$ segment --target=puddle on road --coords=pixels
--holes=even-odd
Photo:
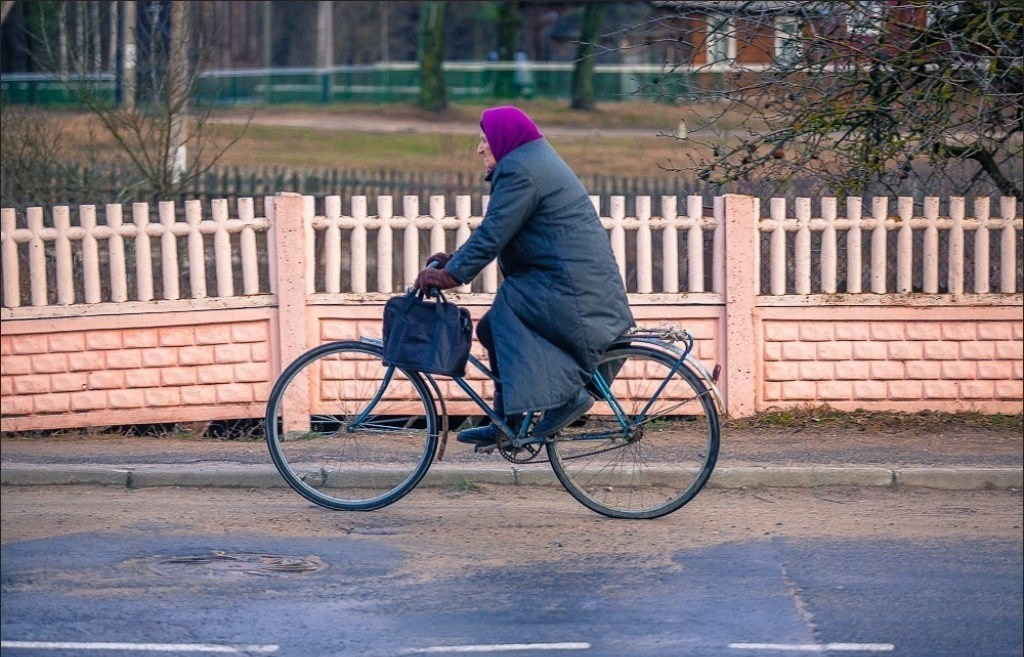
[[[158,574],[175,577],[236,577],[256,576],[260,577],[301,576],[319,572],[327,568],[327,563],[319,557],[313,555],[301,557],[284,555],[221,551],[215,550],[205,554],[168,557],[160,557],[148,567]]]

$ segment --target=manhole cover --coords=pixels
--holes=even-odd
[[[245,576],[289,576],[306,575],[324,570],[328,565],[317,556],[300,557],[283,555],[220,551],[213,551],[206,554],[160,558],[149,567],[159,574],[174,576],[234,577]]]

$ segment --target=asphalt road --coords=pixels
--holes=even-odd
[[[768,490],[707,490],[680,512],[653,522],[612,521],[588,512],[555,486],[427,488],[380,512],[353,514],[325,511],[283,490],[149,488],[141,490],[85,486],[3,488],[2,594],[4,656],[249,654],[382,656],[426,654],[633,656],[792,655],[1020,656],[1022,649],[1022,499],[1019,491],[958,492],[839,488]]]

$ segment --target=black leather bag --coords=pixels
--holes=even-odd
[[[472,339],[472,321],[468,310],[451,303],[438,291],[436,301],[426,300],[421,293],[413,291],[401,296],[391,298],[385,305],[383,323],[383,364],[429,373],[457,377],[464,376]]]

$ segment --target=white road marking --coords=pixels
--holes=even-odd
[[[560,642],[558,643],[532,643],[510,644],[488,644],[441,646],[434,646],[423,648],[405,650],[404,654],[468,653],[478,653],[537,650],[590,650],[591,644],[584,642]]]
[[[52,650],[97,650],[143,652],[214,653],[240,654],[249,653],[275,653],[280,647],[276,645],[240,645],[236,646],[212,644],[119,643],[107,642],[54,642],[32,641],[11,641],[5,640],[0,642],[0,648],[10,648]]]
[[[890,652],[894,650],[894,645],[886,643],[840,643],[818,644],[787,644],[765,643],[731,643],[728,647],[732,649],[757,650],[793,651],[808,652],[844,651],[853,652]]]

